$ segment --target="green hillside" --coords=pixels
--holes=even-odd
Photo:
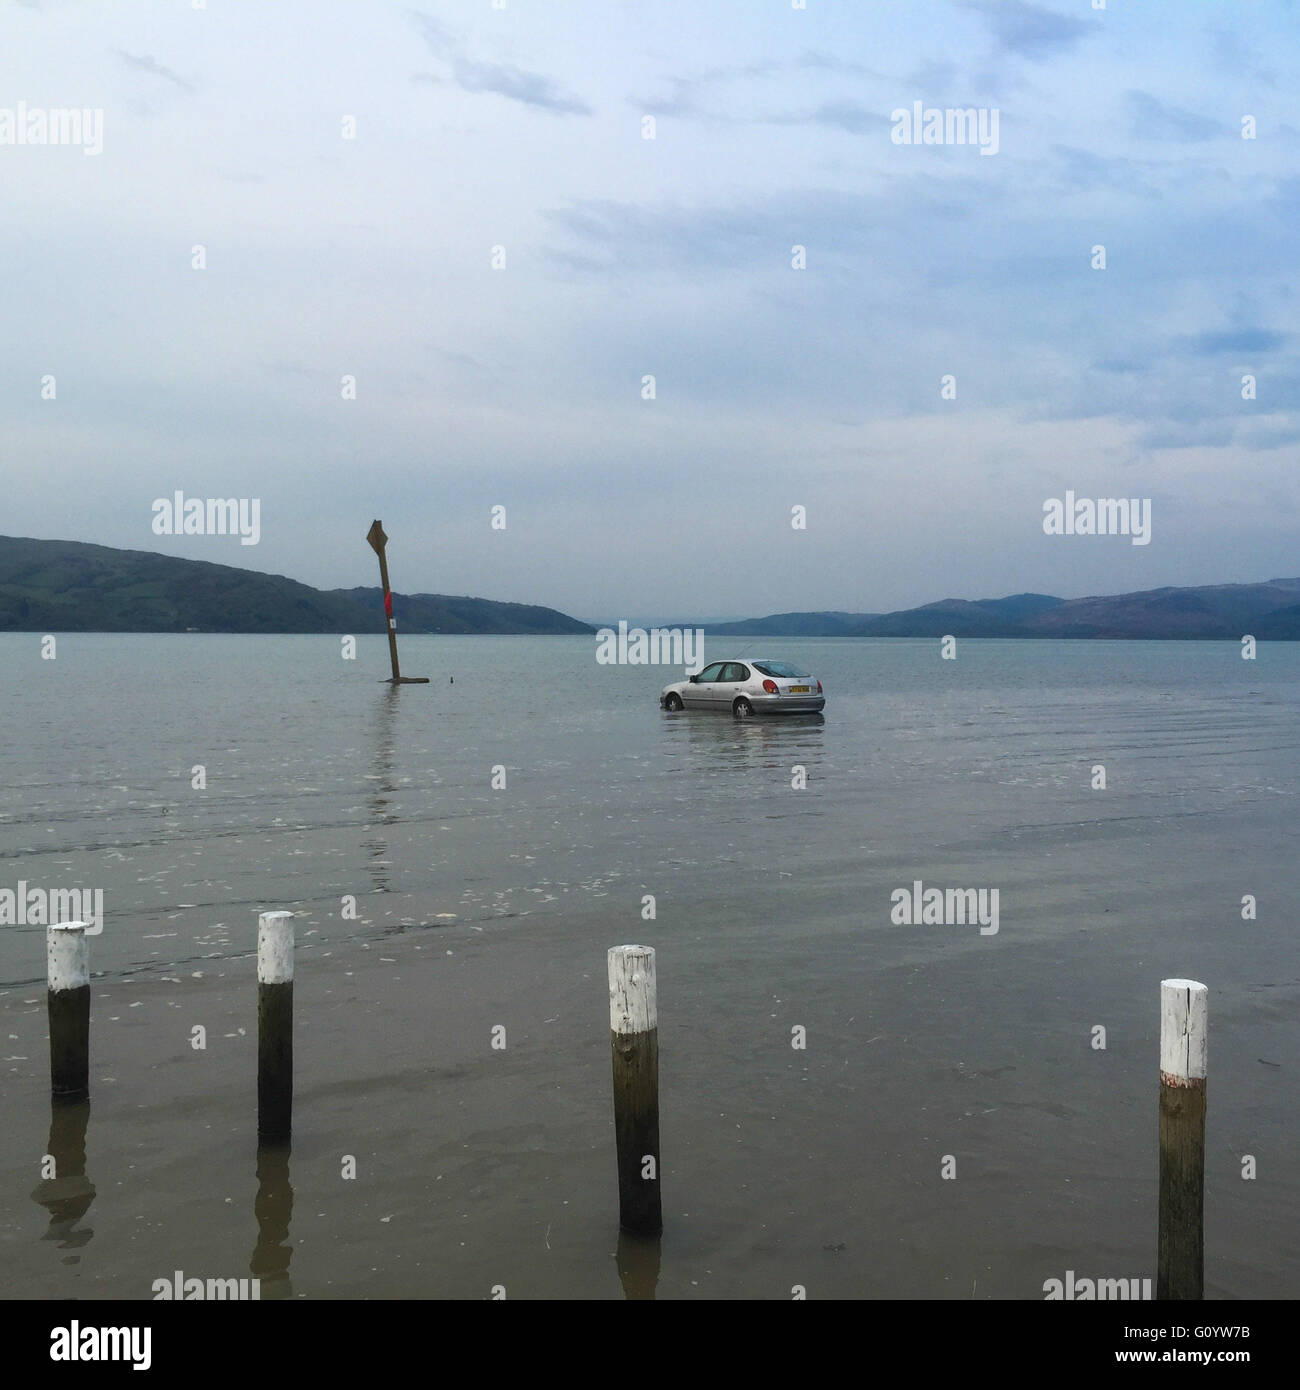
[[[321,591],[287,578],[212,563],[82,543],[0,537],[0,630],[39,631],[289,633],[359,633],[385,630],[380,588]],[[402,633],[551,634],[592,632],[592,627],[550,608],[467,597],[394,594],[394,612]]]

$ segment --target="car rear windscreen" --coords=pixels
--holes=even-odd
[[[756,669],[766,675],[781,678],[797,678],[805,673],[787,663],[769,661],[761,663],[757,662],[752,663]]]

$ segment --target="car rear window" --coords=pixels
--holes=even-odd
[[[783,678],[795,678],[806,674],[788,663],[769,661],[760,663],[753,663],[756,669],[766,675]]]

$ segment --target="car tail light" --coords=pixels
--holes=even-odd
[[[822,683],[818,679],[817,684],[817,690],[819,694],[823,693]]]
[[[778,688],[775,682],[770,679],[765,679],[762,684],[763,690],[767,693],[773,695],[778,694]]]

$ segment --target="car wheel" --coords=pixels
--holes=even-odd
[[[733,707],[733,714],[739,718],[747,718],[753,714],[753,707],[747,699],[741,697],[734,702]]]
[[[676,712],[681,711],[683,707],[683,703],[680,697],[676,692],[672,692],[665,698],[665,708],[671,712]]]

